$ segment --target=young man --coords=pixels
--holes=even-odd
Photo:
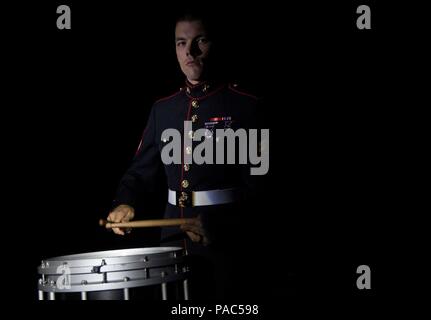
[[[184,121],[191,121],[191,129],[186,133],[191,139],[197,129],[205,129],[210,134],[203,139],[215,135],[216,129],[248,129],[257,127],[257,112],[258,100],[253,96],[241,91],[234,85],[220,81],[220,77],[216,76],[214,49],[213,33],[206,20],[200,16],[188,14],[178,18],[175,29],[175,43],[177,60],[186,79],[184,87],[174,94],[158,101],[153,106],[139,148],[130,167],[121,180],[115,200],[115,205],[107,220],[118,222],[130,221],[135,218],[135,203],[142,194],[151,190],[157,177],[157,172],[164,167],[169,190],[168,201],[165,211],[165,218],[198,217],[194,223],[183,225],[179,228],[170,227],[162,229],[162,245],[180,245],[186,248],[191,257],[192,264],[191,299],[227,298],[240,293],[245,283],[240,281],[242,270],[238,261],[248,245],[245,219],[252,219],[249,209],[257,203],[256,188],[249,165],[227,164],[199,164],[185,162],[185,156],[190,155],[198,142],[193,140],[192,148],[186,147],[181,143],[181,158],[179,163],[165,164],[161,162],[162,149],[170,142],[162,138],[162,132],[166,129],[175,129],[184,133]],[[126,231],[116,228],[114,232],[123,236]],[[215,149],[219,139],[211,139]]]

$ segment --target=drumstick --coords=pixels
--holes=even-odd
[[[190,218],[177,218],[173,219],[165,219],[143,220],[139,220],[127,222],[117,223],[112,222],[102,219],[99,220],[99,225],[108,228],[131,228],[152,227],[156,227],[177,226],[189,223],[196,219]]]

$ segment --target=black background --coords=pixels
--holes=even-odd
[[[400,62],[402,40],[407,40],[405,28],[397,28],[396,8],[379,4],[375,1],[349,2],[302,1],[298,3],[244,3],[200,1],[197,5],[208,8],[230,32],[229,40],[231,76],[247,89],[264,98],[266,115],[271,129],[269,193],[266,210],[262,212],[263,225],[254,231],[261,240],[249,262],[262,260],[274,265],[274,275],[266,275],[275,285],[267,298],[285,301],[286,270],[293,271],[299,284],[295,296],[324,298],[329,296],[374,299],[384,288],[385,262],[393,248],[389,225],[394,212],[399,209],[400,201],[395,191],[400,179],[398,145],[403,128],[399,126],[400,111],[393,102],[400,99],[397,78],[404,67]],[[153,245],[154,231],[140,231],[127,239],[116,237],[98,227],[98,219],[107,215],[119,180],[126,169],[136,149],[152,103],[157,99],[177,91],[183,80],[176,64],[173,42],[172,18],[182,4],[121,1],[54,2],[15,5],[1,11],[8,19],[5,46],[7,73],[5,112],[13,125],[4,134],[8,147],[6,173],[12,176],[6,187],[6,204],[11,204],[4,219],[15,223],[4,228],[7,256],[19,265],[19,286],[15,286],[22,300],[36,300],[37,266],[43,258],[80,252]],[[362,264],[370,265],[373,290],[365,292],[356,289],[356,267]],[[72,11],[72,30],[56,30],[56,7],[61,4],[69,4]],[[356,25],[356,9],[359,4],[369,4],[372,11],[372,30],[357,30]]]

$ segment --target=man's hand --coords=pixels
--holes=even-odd
[[[181,229],[186,232],[190,239],[194,242],[202,243],[205,246],[209,244],[210,243],[207,232],[204,228],[202,224],[202,222],[200,216],[196,217],[198,218],[192,220],[188,223],[180,226]]]
[[[121,222],[127,222],[133,219],[135,214],[134,213],[134,208],[128,205],[119,205],[108,215],[107,220],[110,222],[118,223]],[[120,235],[125,235],[124,229],[118,228],[112,228],[113,232]]]

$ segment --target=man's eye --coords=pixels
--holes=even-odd
[[[200,38],[199,40],[198,38],[198,43],[202,44],[206,44],[208,41],[208,39],[204,38]]]
[[[185,45],[185,42],[184,41],[180,41],[178,42],[177,43],[177,47],[181,47]]]

